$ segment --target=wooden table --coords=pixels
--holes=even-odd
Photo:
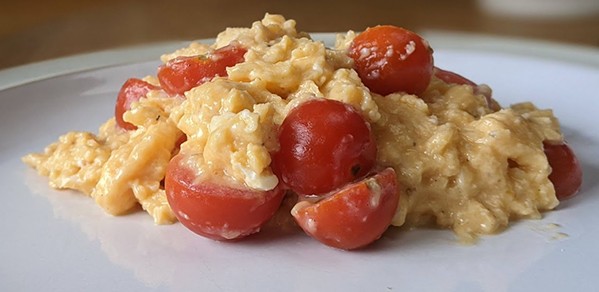
[[[249,1],[223,0],[219,1],[151,0],[142,1],[134,0],[60,0],[54,1],[33,0],[29,1],[5,1],[0,10],[0,69],[69,55],[125,46],[174,40],[188,40],[213,37],[227,26],[249,26],[252,22],[261,18],[265,12],[278,13],[297,20],[300,30],[312,32],[344,31],[349,29],[360,30],[378,24],[395,24],[414,30],[442,30],[552,41],[599,48],[599,13],[593,13],[585,16],[558,18],[498,16],[482,9],[476,0],[414,0],[326,1]]]

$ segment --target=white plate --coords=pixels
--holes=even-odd
[[[155,73],[159,54],[182,45],[178,43],[84,55],[11,69],[0,72],[0,149],[0,185],[2,189],[2,210],[0,214],[0,291],[145,291],[150,289],[177,291],[325,291],[567,291],[595,290],[599,285],[597,274],[599,231],[599,187],[597,180],[599,173],[599,144],[598,117],[599,50],[481,37],[426,33],[435,51],[436,64],[492,86],[496,98],[503,104],[531,100],[541,107],[551,107],[560,119],[567,139],[582,161],[585,180],[580,195],[548,213],[543,219],[517,222],[502,234],[483,238],[477,245],[465,246],[458,243],[451,232],[442,230],[391,231],[369,249],[353,252],[336,250],[317,243],[301,233],[280,233],[269,231],[236,243],[215,242],[196,236],[179,225],[155,226],[150,217],[142,213],[121,217],[109,217],[87,197],[73,191],[57,191],[47,187],[47,179],[40,176],[20,162],[20,157],[28,152],[40,151],[60,135],[71,130],[86,130],[96,132],[99,125],[112,115],[117,91],[127,77],[141,77]],[[318,38],[331,42],[332,34],[317,34]]]

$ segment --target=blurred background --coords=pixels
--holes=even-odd
[[[198,39],[213,37],[227,26],[249,26],[253,21],[261,19],[265,12],[282,14],[297,21],[299,30],[311,32],[326,32],[359,30],[378,24],[394,24],[418,31],[432,30],[451,31],[555,42],[599,48],[599,0],[423,0],[317,1],[307,0],[299,1],[179,0],[53,0],[23,0],[19,1],[4,1],[0,6],[0,69],[76,54],[149,43]]]

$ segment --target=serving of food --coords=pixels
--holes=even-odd
[[[433,50],[422,37],[406,29],[387,25],[368,28],[364,32],[339,34],[332,49],[295,28],[295,21],[268,14],[248,28],[229,28],[219,34],[213,44],[194,43],[172,53],[163,55],[156,75],[126,80],[117,96],[114,115],[96,133],[70,131],[42,152],[23,156],[23,161],[48,178],[52,188],[77,190],[91,197],[108,213],[116,216],[144,209],[158,225],[180,222],[195,233],[216,240],[236,240],[257,232],[266,224],[296,224],[309,235],[327,245],[343,249],[359,249],[377,240],[388,228],[430,226],[452,229],[463,241],[471,241],[479,235],[499,233],[517,218],[541,218],[541,212],[550,210],[579,190],[583,176],[576,156],[564,140],[557,118],[547,109],[539,109],[528,101],[502,108],[495,99],[489,86],[479,85],[455,73],[434,66]]]

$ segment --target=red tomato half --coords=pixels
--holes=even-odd
[[[563,143],[555,144],[546,142],[544,145],[544,151],[547,157],[549,163],[552,169],[549,179],[553,184],[555,189],[556,195],[559,200],[564,200],[573,196],[579,191],[582,184],[582,172],[580,164],[576,156],[572,150],[568,145]]]
[[[170,95],[181,95],[185,92],[218,76],[227,76],[226,68],[231,67],[238,63],[243,62],[246,49],[236,45],[230,45],[217,49],[212,53],[207,55],[186,57],[179,57],[169,61],[164,65],[159,67],[157,75],[162,88]]]
[[[379,173],[347,186],[336,192],[331,196],[316,203],[306,201],[298,202],[292,210],[292,214],[303,230],[309,235],[327,245],[342,249],[355,249],[366,246],[379,238],[389,226],[398,206],[399,196],[395,171],[391,168],[387,168]]]
[[[449,84],[469,85],[474,87],[474,93],[479,95],[478,85],[472,81],[456,73],[435,67],[434,70],[434,75],[438,78]],[[497,111],[502,108],[496,100],[492,98],[491,94],[487,94],[483,93],[485,97],[488,107],[493,111]]]
[[[156,90],[160,88],[139,79],[134,78],[130,78],[124,83],[119,92],[116,103],[115,108],[115,119],[118,126],[124,129],[129,130],[134,130],[138,128],[136,126],[123,120],[123,114],[131,108],[131,103],[138,100],[143,97],[145,97],[150,90]]]
[[[371,170],[375,163],[377,151],[375,138],[366,120],[351,106],[338,101],[326,99],[315,99],[303,103],[291,111],[280,126],[279,134],[280,150],[273,155],[273,169],[280,179],[299,194],[306,195],[326,193],[364,176]]]
[[[381,95],[385,95],[395,92],[406,92],[410,94],[420,94],[426,89],[433,74],[433,63],[432,50],[426,41],[414,32],[396,26],[386,25],[368,28],[354,39],[350,46],[348,54],[354,60],[355,68],[363,83],[372,91]]]
[[[261,226],[272,217],[281,204],[284,194],[283,188],[279,186],[271,191],[260,191],[229,186],[210,178],[202,178],[199,182],[192,169],[184,164],[182,155],[177,155],[169,163],[165,179],[165,188],[168,201],[176,216],[183,225],[192,231],[202,236],[216,240],[229,240],[241,238],[259,231]]]

